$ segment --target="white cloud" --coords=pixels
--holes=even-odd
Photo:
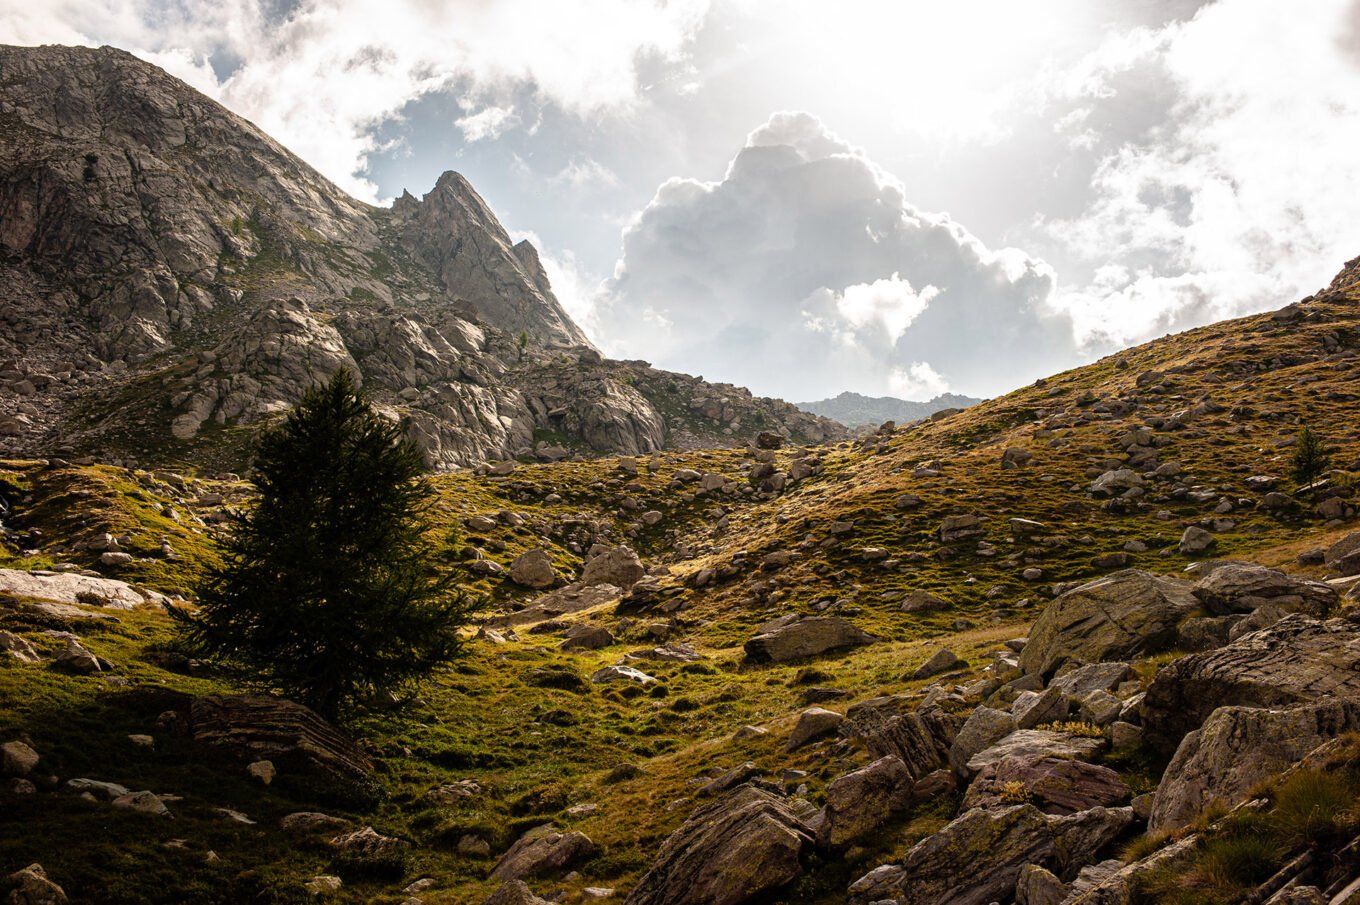
[[[499,138],[504,132],[517,125],[520,120],[512,107],[501,107],[492,105],[484,108],[476,113],[468,114],[455,120],[454,124],[463,134],[466,141],[471,142]]]
[[[579,190],[592,187],[612,188],[620,184],[617,175],[609,168],[598,161],[590,158],[573,159],[561,170],[548,179],[552,183],[575,190]]]
[[[1202,9],[1190,22],[1115,36],[1052,85],[1053,95],[1076,103],[1075,110],[1059,123],[1075,142],[1101,148],[1090,200],[1080,212],[1042,227],[1096,273],[1091,279],[1063,290],[1056,302],[1073,313],[1083,340],[1122,345],[1188,326],[1281,305],[1322,286],[1360,247],[1360,220],[1354,213],[1360,190],[1360,54],[1349,39],[1360,11],[1353,0],[1318,0],[1300,6],[1248,0],[1223,0]],[[1130,85],[1169,84],[1172,97],[1147,130],[1112,145],[1092,137],[1090,124],[1127,122],[1138,93]]]
[[[927,362],[914,362],[906,368],[894,368],[889,377],[889,386],[892,393],[901,398],[925,401],[949,391],[948,382]]]
[[[647,356],[663,366],[696,372],[790,398],[817,398],[847,389],[876,394],[904,387],[923,393],[945,387],[938,366],[960,390],[990,394],[1037,377],[1055,354],[1071,353],[1071,322],[1046,309],[1055,279],[1048,266],[1016,249],[991,250],[947,215],[922,210],[906,202],[903,185],[807,113],[778,113],[752,133],[719,182],[669,179],[624,233],[624,251],[598,303],[599,339],[612,352]]]
[[[372,129],[424,94],[458,85],[476,96],[491,96],[518,87],[530,87],[539,100],[583,116],[638,103],[640,66],[646,60],[679,60],[705,16],[708,0],[673,0],[665,4],[614,0],[580,0],[571,4],[516,0],[488,3],[477,0],[302,0],[281,19],[267,0],[222,0],[210,4],[133,0],[0,0],[0,40],[19,43],[110,43],[162,64],[251,120],[352,193],[371,199],[377,190],[363,175],[368,154],[377,148]],[[480,139],[510,125],[508,116],[500,121],[490,106],[465,124]],[[230,72],[218,78],[208,61],[225,61]]]

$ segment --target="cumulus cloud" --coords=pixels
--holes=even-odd
[[[639,71],[644,63],[679,59],[703,20],[708,0],[641,3],[630,0],[583,0],[572,4],[516,0],[486,3],[481,0],[303,0],[285,5],[265,0],[232,0],[187,4],[169,0],[0,0],[0,40],[17,43],[115,44],[162,65],[256,123],[352,193],[372,200],[377,189],[364,175],[368,154],[378,149],[374,128],[426,93],[455,87],[476,102],[528,86],[538,100],[579,116],[628,107],[640,98]],[[513,125],[511,112],[492,102],[458,122],[468,140],[491,138]]]
[[[1072,354],[1070,321],[1048,309],[1055,278],[1047,264],[1016,249],[991,249],[944,213],[927,212],[907,202],[903,185],[807,113],[778,113],[752,133],[719,182],[669,179],[625,232],[623,253],[598,302],[599,336],[607,348],[791,398],[815,398],[849,389],[868,393],[909,392],[917,396],[952,390],[984,394],[1019,385],[1041,374],[1055,354]]]
[[[1088,202],[1074,215],[1041,223],[1041,228],[1091,269],[1092,276],[1061,291],[1055,303],[1072,313],[1083,340],[1098,345],[1122,345],[1205,322],[1278,306],[1325,285],[1344,261],[1360,252],[1360,218],[1355,217],[1355,198],[1360,196],[1360,158],[1352,151],[1360,141],[1360,57],[1354,39],[1360,4],[1351,0],[1324,0],[1297,7],[1242,0],[1219,0],[1186,22],[1114,35],[1080,65],[1056,75],[1051,90],[1074,106],[1057,124],[1075,147],[1093,148],[1098,155]],[[1166,97],[1145,129],[1112,144],[1094,123],[1119,125],[1139,119],[1139,86],[1160,85]]]

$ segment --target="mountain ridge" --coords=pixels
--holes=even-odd
[[[853,428],[876,427],[888,421],[904,423],[921,419],[942,411],[969,407],[983,401],[979,398],[951,393],[942,393],[927,401],[913,401],[890,396],[870,397],[851,391],[843,391],[835,396],[816,401],[794,403],[801,410],[832,419]]]

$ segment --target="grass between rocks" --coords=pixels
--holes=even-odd
[[[521,466],[503,478],[463,472],[441,476],[433,529],[443,560],[493,612],[509,612],[533,597],[511,583],[467,571],[472,550],[505,566],[525,550],[545,546],[563,577],[576,575],[592,542],[629,542],[656,568],[674,612],[645,608],[626,623],[609,606],[567,618],[609,626],[620,642],[601,651],[563,653],[559,636],[522,633],[518,643],[473,640],[468,660],[436,676],[409,707],[361,715],[351,729],[376,759],[384,800],[367,813],[317,799],[285,777],[267,788],[155,724],[172,696],[239,689],[230,674],[182,675],[159,666],[174,637],[168,619],[151,611],[119,612],[115,623],[75,625],[90,649],[114,663],[127,688],[5,660],[0,667],[0,741],[26,735],[43,757],[38,773],[95,778],[175,796],[171,820],[124,812],[68,795],[0,796],[0,872],[40,861],[78,902],[310,902],[301,885],[313,875],[341,871],[347,880],[338,902],[401,902],[403,885],[424,875],[437,881],[422,897],[429,903],[479,902],[494,889],[485,877],[501,852],[525,830],[547,823],[587,833],[600,848],[574,878],[535,878],[534,888],[578,902],[584,885],[629,889],[695,804],[700,783],[747,760],[774,778],[787,768],[807,771],[808,799],[819,805],[828,781],[868,761],[865,751],[832,739],[786,755],[783,745],[811,684],[848,692],[829,707],[924,686],[904,678],[943,644],[967,659],[972,677],[1004,639],[1020,635],[1060,582],[1092,578],[1110,570],[1095,558],[1133,546],[1128,565],[1174,574],[1195,560],[1176,549],[1185,525],[1211,524],[1218,544],[1199,558],[1240,556],[1278,565],[1347,531],[1348,523],[1323,521],[1305,498],[1283,512],[1266,512],[1242,480],[1252,474],[1285,474],[1291,440],[1305,421],[1331,443],[1341,467],[1360,457],[1360,429],[1353,423],[1356,311],[1349,299],[1314,303],[1326,318],[1283,326],[1264,316],[1169,337],[952,416],[874,438],[811,450],[822,470],[773,499],[674,485],[679,469],[726,475],[735,487],[748,486],[749,455],[743,450],[702,450],[645,457],[635,476],[610,459]],[[169,593],[188,593],[213,558],[222,508],[249,505],[249,487],[238,481],[107,467],[0,461],[0,494],[12,501],[21,550],[0,545],[0,567],[43,568],[69,563]],[[1178,430],[1157,431],[1160,462],[1181,462],[1184,486],[1218,493],[1198,504],[1171,492],[1173,481],[1152,482],[1140,506],[1109,512],[1084,489],[1095,476],[1128,460],[1117,439],[1132,426],[1188,408],[1206,396],[1225,407]],[[746,667],[740,646],[763,620],[790,611],[840,614],[885,640],[810,663]],[[846,884],[944,824],[956,803],[941,800],[915,809],[848,852],[815,860],[783,901],[842,902]],[[324,842],[285,837],[277,818],[297,810],[325,810],[413,843],[401,878],[334,861]],[[1195,870],[1206,897],[1250,881],[1248,865],[1278,862],[1295,845],[1277,830],[1241,826],[1226,835]],[[590,673],[656,641],[648,626],[658,623],[706,657],[693,664],[637,663],[660,681],[648,688],[592,685]],[[1153,788],[1164,764],[1143,751],[1106,755],[1136,794]],[[104,568],[82,543],[104,532],[127,537],[134,563]],[[981,515],[982,536],[942,545],[936,533],[945,515]],[[1062,418],[1136,393],[1139,410],[1069,425]],[[950,602],[939,612],[903,613],[901,596],[922,589]],[[468,778],[483,791],[455,804],[440,804],[428,792]],[[44,626],[10,614],[3,625],[51,649]],[[1034,455],[1025,469],[1003,470],[1002,450],[1018,445]],[[794,553],[790,565],[766,571],[760,558],[776,549]],[[1168,377],[1153,389],[1134,387],[1137,375],[1154,368]],[[1280,793],[1277,812],[1314,794],[1301,787]],[[1010,531],[1012,516],[1044,523],[1032,536]],[[459,852],[468,836],[487,843],[489,856]],[[214,808],[246,813],[256,825],[235,825]],[[701,589],[693,579],[704,568],[725,574]],[[156,737],[152,752],[127,741],[138,732]],[[781,469],[805,451],[785,448],[775,455]],[[474,531],[470,516],[491,516],[495,527]],[[921,497],[916,509],[894,505],[907,492]],[[1340,339],[1339,353],[1324,348],[1324,334]],[[1145,683],[1161,659],[1139,665]],[[768,732],[736,739],[746,724]],[[179,558],[160,555],[164,537]]]

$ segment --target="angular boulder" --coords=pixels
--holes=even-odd
[[[825,806],[812,825],[822,845],[835,847],[849,843],[875,830],[893,814],[904,810],[911,801],[913,781],[904,764],[896,756],[889,755],[834,780],[827,786]]]
[[[1106,747],[1105,739],[1081,736],[1059,731],[1031,729],[1014,731],[987,747],[971,755],[960,772],[975,775],[987,767],[1009,758],[1039,756],[1079,759],[1092,758]]]
[[[646,571],[638,555],[631,547],[620,545],[593,552],[586,564],[579,581],[580,585],[587,588],[602,585],[610,585],[626,590],[630,588],[645,576]]]
[[[557,580],[550,554],[542,548],[535,548],[520,555],[511,563],[509,574],[512,581],[524,587],[536,589],[550,588]]]
[[[786,799],[756,786],[743,785],[697,810],[664,842],[652,866],[625,900],[625,905],[743,905],[776,891],[802,875],[801,857],[816,843],[813,831],[798,817]]]
[[[791,752],[821,737],[835,732],[846,719],[841,714],[818,707],[813,707],[801,713],[784,749]]]
[[[853,734],[863,742],[871,755],[877,758],[892,755],[901,760],[913,780],[917,780],[945,766],[953,742],[966,719],[963,715],[947,712],[937,707],[928,707],[912,711],[903,711],[894,706],[895,698],[881,698],[859,703],[850,708],[847,715]]]
[[[1043,610],[1030,632],[1028,641],[1020,656],[1020,665],[1027,673],[1048,676],[1067,662],[1094,663],[1140,656],[1163,650],[1175,641],[1178,624],[1200,606],[1188,583],[1130,568],[1082,585],[1059,596]]]
[[[1180,744],[1157,789],[1148,823],[1149,831],[1174,830],[1187,825],[1209,807],[1219,805],[1230,808],[1248,799],[1255,786],[1293,765],[1328,740],[1360,728],[1360,701],[1330,700],[1281,710],[1234,706],[1222,707],[1214,711],[1200,728],[1187,734]]]
[[[1282,708],[1327,698],[1360,699],[1360,626],[1338,619],[1324,621],[1293,613],[1265,629],[1242,636],[1225,647],[1181,658],[1160,669],[1142,702],[1142,716],[1147,742],[1167,752],[1174,751],[1186,734],[1202,725],[1212,712],[1221,706],[1244,706]]]
[[[777,663],[816,656],[825,653],[873,643],[880,639],[861,630],[843,618],[834,616],[802,618],[758,635],[747,641],[744,647],[747,660],[754,663],[772,662]]]
[[[981,706],[974,710],[960,729],[951,746],[948,756],[950,766],[960,774],[967,772],[967,764],[971,758],[1017,730],[1017,720],[1012,714],[989,707]]]

